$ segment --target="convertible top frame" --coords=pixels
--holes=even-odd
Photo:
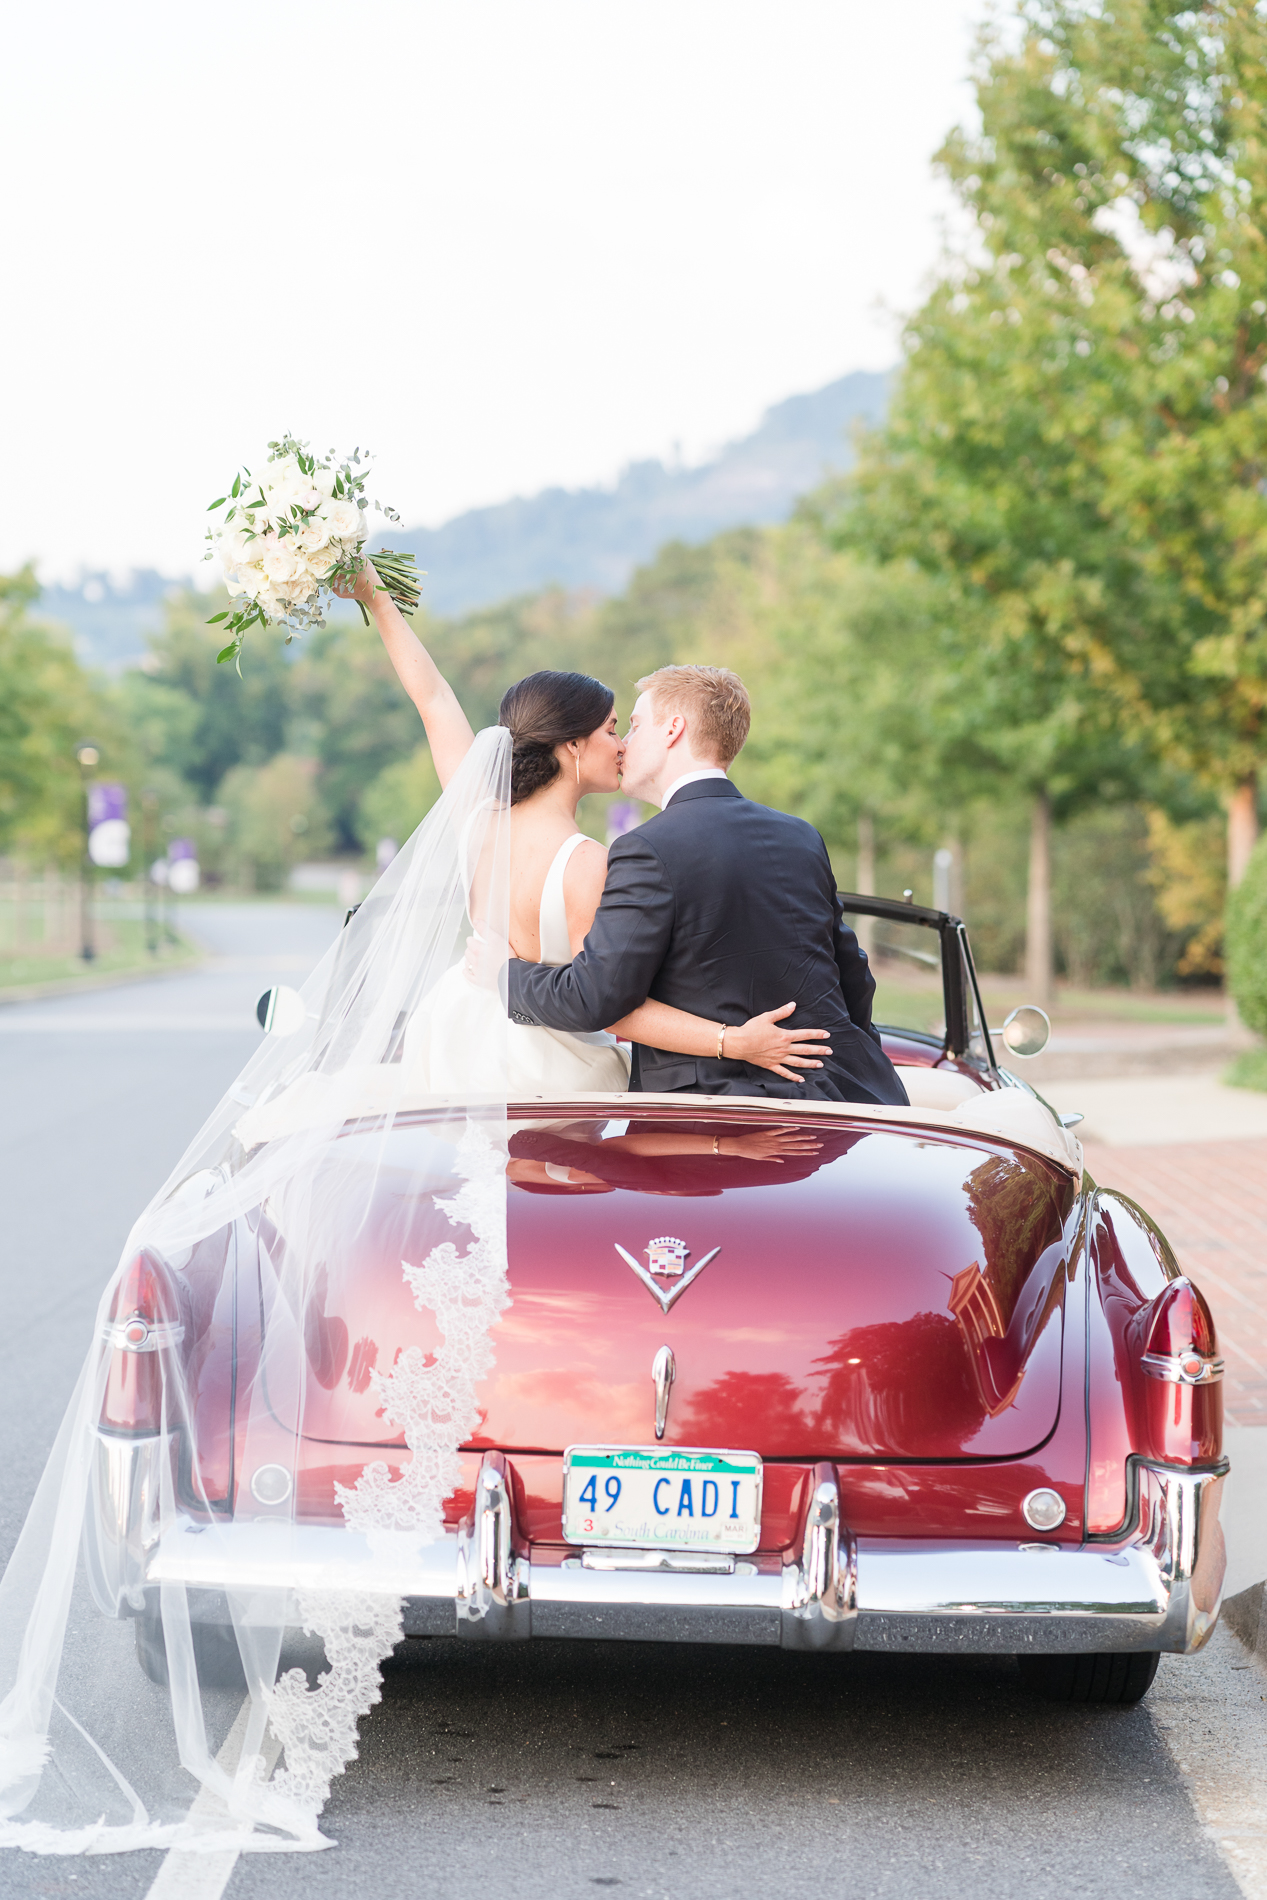
[[[971,1045],[973,1038],[965,985],[971,987],[989,1071],[999,1073],[982,1004],[966,928],[961,918],[950,913],[902,901],[843,891],[837,893],[846,912],[898,923],[921,925],[938,933],[941,961],[946,1029],[943,1040],[909,1029],[893,1030],[914,1040],[930,1042],[942,1047],[943,1055],[972,1062]]]

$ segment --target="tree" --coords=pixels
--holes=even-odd
[[[889,427],[871,447],[834,525],[841,539],[945,573],[984,629],[996,690],[983,701],[1029,730],[1016,761],[1034,803],[1034,875],[1040,884],[1055,772],[1066,810],[1128,788],[1150,749],[1219,788],[1229,805],[1229,869],[1235,882],[1256,826],[1255,790],[1267,680],[1263,569],[1267,530],[1261,499],[1267,414],[1267,257],[1263,241],[1267,22],[1242,0],[1217,0],[1198,9],[1127,0],[1112,10],[1068,0],[1021,0],[1017,35],[984,35],[977,81],[982,133],[951,137],[939,158],[971,220],[972,237],[908,328],[904,371]],[[1039,891],[1030,940],[1043,922]]]
[[[763,529],[740,529],[724,533],[703,544],[667,543],[650,562],[636,570],[622,595],[604,603],[596,618],[594,659],[584,668],[608,680],[621,703],[627,694],[631,704],[635,682],[664,664],[704,659],[698,644],[703,628],[714,626],[723,610],[722,601],[735,577],[763,563],[769,543]]]
[[[282,642],[260,639],[243,657],[240,675],[233,666],[216,666],[216,655],[223,643],[223,631],[206,625],[208,615],[229,603],[224,590],[209,596],[181,592],[166,601],[163,630],[151,637],[145,667],[127,676],[123,689],[130,714],[143,730],[153,759],[180,775],[206,804],[212,802],[225,775],[237,765],[262,765],[286,746],[290,708],[292,663]]]
[[[229,849],[237,860],[241,881],[258,890],[283,889],[291,867],[303,858],[320,856],[329,849],[332,833],[316,787],[316,761],[282,754],[260,767],[237,766],[226,776],[220,793],[229,818]]]
[[[962,794],[972,769],[952,756],[948,685],[943,657],[945,589],[908,562],[879,569],[828,547],[811,524],[801,521],[714,547],[710,591],[700,594],[693,620],[678,622],[676,657],[732,665],[743,675],[754,703],[754,727],[733,774],[747,794],[805,817],[820,830],[836,855],[850,861],[859,837],[880,814],[891,828],[921,841],[933,836],[953,780]]]
[[[40,859],[75,863],[83,849],[83,788],[74,747],[88,736],[118,757],[118,737],[101,696],[75,658],[69,635],[30,616],[40,590],[29,567],[11,576],[0,576],[0,668],[6,685],[0,700],[0,845]]]
[[[406,841],[440,795],[441,788],[428,745],[423,744],[409,757],[386,766],[367,788],[360,799],[356,820],[359,840],[365,849],[373,851],[380,839],[391,838],[400,846]]]
[[[1243,876],[1258,829],[1258,780],[1267,704],[1267,528],[1261,493],[1267,472],[1267,139],[1267,14],[1246,0],[1210,0],[1200,8],[1136,3],[1100,20],[1088,20],[1066,5],[1053,18],[1054,84],[1081,71],[1092,147],[1079,193],[1089,220],[1117,227],[1139,285],[1129,321],[1109,326],[1102,345],[1131,381],[1131,400],[1103,453],[1106,509],[1124,521],[1149,596],[1176,603],[1157,628],[1176,636],[1169,666],[1149,652],[1141,664],[1125,629],[1115,628],[1114,656],[1129,693],[1139,693],[1166,749],[1220,789],[1228,805],[1228,883],[1234,888]]]
[[[404,694],[375,628],[366,628],[358,617],[335,620],[308,638],[293,673],[292,704],[298,750],[311,751],[319,765],[323,805],[334,824],[337,844],[344,849],[358,848],[357,810],[364,790],[391,761],[408,757],[423,734],[417,711]],[[420,637],[430,640],[431,630],[424,622],[419,626]]]
[[[1252,853],[1244,877],[1229,903],[1227,925],[1227,951],[1229,982],[1244,1023],[1260,1035],[1267,1036],[1267,842],[1261,840]]]

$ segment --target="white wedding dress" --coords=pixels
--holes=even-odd
[[[499,988],[468,981],[463,962],[474,910],[490,943],[509,940],[511,735],[498,727],[481,732],[454,778],[302,987],[291,1033],[265,1037],[137,1220],[102,1294],[79,1379],[0,1586],[0,1889],[7,1890],[8,1853],[87,1855],[168,1849],[301,1853],[332,1846],[319,1821],[332,1783],[358,1754],[358,1728],[380,1699],[381,1664],[402,1639],[402,1601],[421,1549],[441,1538],[463,1470],[460,1450],[480,1424],[479,1387],[495,1358],[497,1320],[509,1301],[505,1222],[510,1103],[525,1096],[626,1088],[628,1059],[608,1034],[577,1036],[510,1024]],[[385,1426],[405,1442],[385,1460],[376,1445],[342,1444],[336,1460],[305,1424],[366,1309],[367,1290],[396,1274],[434,1342],[364,1369]],[[579,832],[555,855],[540,898],[541,956],[558,965],[570,958],[562,880]],[[225,1688],[232,1682],[239,1712],[225,1742]],[[412,1111],[439,1097],[445,1109],[418,1127]],[[319,1533],[322,1562],[298,1561]]]
[[[468,979],[461,963],[449,969],[411,1017],[404,1039],[405,1086],[412,1092],[458,1096],[465,1090],[501,1086],[503,1063],[510,1097],[628,1089],[630,1056],[607,1031],[584,1034],[507,1023],[500,992],[478,987]],[[558,967],[572,960],[563,888],[566,865],[586,836],[578,831],[563,842],[551,863],[542,888],[539,911],[540,962]]]

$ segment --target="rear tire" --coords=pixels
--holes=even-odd
[[[1139,1702],[1150,1688],[1159,1667],[1159,1652],[1111,1653],[1060,1655],[1021,1655],[1017,1659],[1023,1685],[1048,1700],[1073,1704],[1106,1705],[1127,1705]]]
[[[200,1687],[245,1690],[246,1682],[233,1625],[194,1623],[190,1624],[196,1670]],[[171,1685],[161,1612],[148,1609],[134,1621],[138,1663],[149,1680],[164,1688]]]

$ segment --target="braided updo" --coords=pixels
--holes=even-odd
[[[499,723],[512,734],[511,801],[514,806],[552,782],[561,772],[555,749],[558,745],[587,737],[608,720],[614,704],[613,690],[588,676],[572,672],[539,671],[520,680],[506,692],[499,707]]]

